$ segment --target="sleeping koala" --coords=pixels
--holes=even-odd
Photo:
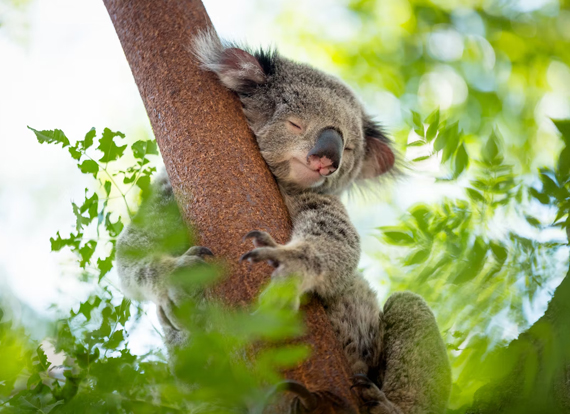
[[[351,90],[339,80],[309,66],[291,61],[274,52],[249,52],[241,48],[223,45],[215,34],[205,33],[196,40],[194,51],[205,69],[214,72],[225,86],[238,94],[250,127],[255,135],[262,155],[278,183],[293,222],[291,241],[284,245],[277,244],[269,233],[254,230],[245,236],[252,239],[254,248],[240,258],[253,262],[267,261],[275,267],[272,278],[285,278],[291,275],[300,275],[299,296],[309,292],[319,295],[354,373],[354,388],[360,399],[362,413],[444,413],[449,395],[451,380],[448,357],[433,314],[422,298],[410,292],[392,294],[381,311],[374,291],[357,271],[360,254],[360,239],[338,195],[356,181],[374,178],[392,169],[395,159],[389,141],[377,124],[373,122]],[[177,295],[164,282],[172,271],[200,262],[211,251],[202,247],[189,247],[180,233],[185,227],[179,214],[167,215],[165,211],[177,209],[168,178],[164,175],[155,180],[153,195],[142,203],[139,214],[122,234],[117,244],[117,262],[124,289],[132,298],[152,300],[157,304],[159,316],[169,344],[184,340],[185,335],[177,326],[172,310]],[[157,246],[173,234],[179,242],[168,251],[161,251]],[[143,214],[146,220],[136,220]]]

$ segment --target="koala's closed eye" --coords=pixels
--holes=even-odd
[[[297,134],[302,133],[304,130],[305,129],[301,126],[299,121],[293,120],[287,120],[287,126],[290,131]]]

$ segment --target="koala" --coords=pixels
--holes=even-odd
[[[239,95],[249,125],[255,136],[261,153],[277,182],[293,222],[293,230],[289,243],[280,246],[267,232],[253,230],[245,236],[253,241],[253,249],[243,255],[240,260],[254,262],[268,261],[274,268],[272,279],[300,276],[299,296],[307,293],[316,294],[321,300],[348,360],[353,374],[353,387],[360,401],[362,414],[445,413],[451,385],[450,367],[445,347],[432,312],[422,298],[410,292],[400,292],[392,295],[381,310],[376,294],[357,270],[360,254],[360,239],[338,195],[357,182],[372,179],[392,170],[396,161],[390,141],[377,123],[373,121],[350,88],[336,78],[309,66],[289,60],[275,51],[254,51],[223,43],[212,33],[203,33],[194,43],[194,52],[205,70],[215,72],[222,84]],[[124,291],[133,298],[152,300],[155,304],[169,344],[185,340],[171,310],[176,300],[176,293],[165,281],[172,271],[201,262],[212,251],[203,247],[189,247],[180,214],[165,214],[178,209],[167,176],[163,174],[153,182],[153,194],[142,203],[140,211],[120,237],[117,247],[117,263]],[[157,246],[168,237],[175,239],[168,251]]]

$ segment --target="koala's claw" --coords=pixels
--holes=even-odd
[[[363,374],[357,374],[352,377],[352,384],[351,389],[356,388],[364,388],[368,389],[376,385],[365,375]]]
[[[199,246],[193,246],[185,252],[185,255],[193,256],[197,256],[203,258],[206,256],[214,256],[213,252],[208,248],[207,247]]]
[[[244,236],[244,240],[251,238],[253,239],[253,243],[255,247],[277,247],[278,245],[269,233],[257,230],[253,230],[248,233]]]
[[[296,395],[291,402],[290,414],[322,414],[327,413],[350,414],[355,414],[347,401],[343,398],[329,391],[319,391],[311,392],[302,384],[296,381],[288,380],[282,382],[276,387],[276,391],[288,391]]]
[[[267,247],[258,247],[244,254],[240,258],[240,263],[246,260],[250,261],[252,263],[257,263],[262,261],[266,261],[272,266],[276,268],[279,266],[280,262],[275,256],[277,251],[275,248]]]
[[[351,388],[355,393],[359,401],[361,409],[361,413],[372,414],[401,414],[401,411],[393,403],[389,401],[384,392],[379,389],[379,387],[364,374],[358,374],[352,377],[352,384]]]

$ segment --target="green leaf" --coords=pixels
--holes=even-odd
[[[534,227],[540,228],[541,226],[541,224],[539,220],[529,215],[525,215],[525,218],[528,223]]]
[[[109,337],[108,341],[104,344],[106,348],[111,349],[116,349],[125,339],[123,330],[117,330]]]
[[[91,312],[99,306],[102,300],[99,296],[92,296],[86,301],[81,303],[77,313],[74,313],[72,309],[71,314],[75,316],[80,314],[84,315],[87,321],[91,321]]]
[[[399,245],[409,245],[414,243],[414,239],[410,234],[402,232],[396,231],[385,231],[383,233],[385,241],[390,244]]]
[[[408,147],[421,146],[426,144],[426,142],[422,140],[417,140],[407,144]]]
[[[111,181],[105,181],[104,188],[105,192],[107,197],[109,197],[111,190],[112,185]]]
[[[39,143],[58,144],[62,144],[62,147],[65,147],[69,145],[69,140],[62,131],[58,129],[53,130],[48,130],[38,131],[28,126],[28,130],[29,129],[34,132]]]
[[[115,313],[117,314],[118,318],[118,322],[122,324],[124,326],[128,320],[130,316],[130,309],[131,301],[124,297],[121,303],[121,304],[115,307]]]
[[[86,134],[83,141],[80,141],[82,146],[82,149],[85,150],[89,148],[93,145],[95,136],[96,136],[96,132],[95,128],[91,128]]]
[[[566,145],[570,147],[570,120],[552,120],[558,130],[559,130]]]
[[[121,146],[117,145],[114,139],[116,137],[124,138],[126,136],[120,132],[114,132],[105,127],[102,136],[99,140],[99,146],[96,148],[101,151],[104,155],[98,161],[107,163],[118,159],[122,156],[127,145]]]
[[[562,178],[565,182],[570,176],[570,146],[566,146],[562,151],[559,157],[558,164],[558,173]]]
[[[465,144],[461,144],[458,149],[457,152],[455,159],[455,163],[454,176],[456,178],[466,169],[469,163],[469,158],[465,148]]]
[[[41,344],[36,348],[36,352],[38,365],[39,370],[43,371],[47,371],[51,364],[48,360],[47,356],[44,351]]]
[[[485,145],[482,150],[482,157],[484,161],[488,164],[493,165],[502,161],[502,157],[499,158],[500,154],[498,139],[495,133],[493,132],[488,139]]]
[[[98,282],[100,282],[107,273],[112,269],[113,265],[113,256],[111,255],[104,259],[98,258],[97,261],[97,267],[100,272],[98,278]]]
[[[547,172],[544,171],[540,173],[540,178],[542,182],[543,186],[542,191],[553,197],[559,198],[560,195],[560,188],[555,181]],[[564,198],[565,193],[564,195],[560,198]]]
[[[439,126],[439,117],[440,119],[439,109],[438,109],[432,113],[426,120],[429,124],[429,126],[426,133],[426,138],[428,142],[431,142],[436,136]]]
[[[71,145],[68,149],[69,152],[73,159],[78,160],[80,160],[82,153],[80,150],[78,150],[76,146],[72,147]]]
[[[468,195],[473,201],[480,202],[485,202],[485,199],[482,194],[477,191],[474,189],[470,188],[466,188],[466,191]]]
[[[462,272],[461,270],[453,280],[453,284],[462,284],[472,280],[479,274],[484,264],[484,260],[488,251],[488,247],[481,237],[477,237],[470,252],[468,253],[467,262],[463,267]]]
[[[426,134],[426,140],[429,142],[431,142],[436,136],[438,129],[438,125],[434,123],[428,127]]]
[[[429,124],[437,123],[439,126],[439,121],[440,113],[439,108],[438,108],[433,111],[425,118],[424,123]]]
[[[500,264],[504,263],[508,255],[508,251],[506,247],[502,244],[494,242],[490,242],[490,247],[495,257]]]
[[[150,190],[150,185],[151,179],[150,181],[150,176],[145,175],[140,177],[139,178],[136,183],[136,184],[144,193],[148,193]]]
[[[80,207],[78,206],[74,203],[72,203],[73,212],[76,218],[76,226],[75,224],[76,231],[80,232],[86,226],[90,224],[91,220],[89,217],[86,217],[82,215]]]
[[[89,240],[86,244],[79,249],[78,252],[81,258],[79,263],[80,267],[84,269],[87,264],[90,260],[94,253],[97,243],[95,240]]]
[[[412,160],[412,162],[417,162],[425,160],[431,157],[429,156],[431,155],[428,155],[424,156],[418,157]]]
[[[122,222],[121,217],[118,217],[117,221],[113,223],[110,218],[111,213],[107,213],[105,217],[105,227],[111,236],[112,237],[117,237],[120,233],[122,230],[124,226]]]
[[[424,263],[430,255],[431,249],[427,248],[423,249],[421,249],[414,252],[408,257],[404,263],[405,266],[408,266],[417,264]]]
[[[145,156],[150,154],[154,155],[158,155],[157,145],[155,140],[148,140],[144,141],[140,140],[136,142],[131,146],[135,158],[140,159],[144,158]]]
[[[456,151],[459,144],[460,133],[459,132],[458,122],[453,123],[455,124],[450,125],[446,131],[445,137],[442,137],[442,141],[443,142],[439,143],[439,137],[435,140],[434,148],[440,148],[443,144],[442,162],[446,162]]]
[[[51,247],[51,251],[60,251],[63,247],[68,246],[74,249],[78,249],[82,239],[82,233],[77,232],[77,236],[72,234],[66,239],[61,238],[59,231],[57,233],[57,238],[50,238]]]
[[[423,129],[423,125],[420,114],[414,111],[411,111],[412,115],[413,123],[415,127],[415,128],[424,130]]]
[[[54,408],[65,403],[63,400],[59,400],[51,404],[46,405],[41,408],[41,413],[45,414],[49,414]]]
[[[544,193],[540,193],[539,191],[534,188],[530,188],[529,191],[530,195],[536,199],[541,203],[545,205],[550,204],[550,197]]]
[[[92,160],[85,160],[84,162],[79,165],[79,168],[83,174],[92,174],[94,178],[97,178],[97,174],[99,170],[99,166],[97,162]]]

